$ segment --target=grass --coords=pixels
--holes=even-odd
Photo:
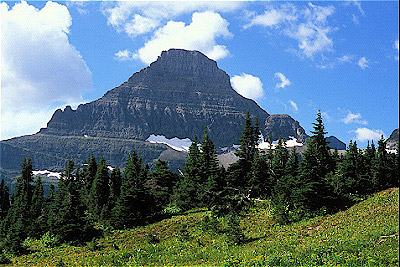
[[[393,188],[378,193],[346,210],[333,215],[317,217],[286,226],[275,224],[268,201],[260,203],[240,222],[248,239],[243,245],[231,246],[225,234],[204,230],[201,222],[209,212],[205,210],[196,210],[184,215],[175,216],[154,224],[125,231],[115,231],[101,239],[82,247],[77,247],[65,245],[51,249],[42,247],[39,242],[32,240],[29,246],[37,252],[12,259],[12,266],[60,266],[60,260],[67,266],[234,266],[398,266],[398,188]]]

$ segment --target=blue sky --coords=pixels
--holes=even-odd
[[[133,74],[155,60],[161,51],[172,47],[197,50],[216,60],[220,68],[230,75],[234,89],[246,97],[253,99],[270,114],[288,114],[298,121],[309,134],[318,109],[322,112],[328,135],[334,135],[346,143],[355,139],[361,147],[365,147],[367,140],[378,139],[382,133],[387,137],[398,125],[398,65],[399,61],[398,24],[398,2],[361,1],[313,2],[239,2],[112,2],[5,2],[1,3],[2,23],[2,49],[1,138],[5,139],[36,132],[47,123],[55,109],[69,104],[73,106],[95,100],[128,79]]]

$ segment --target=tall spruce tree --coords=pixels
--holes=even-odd
[[[327,182],[326,176],[334,170],[334,164],[330,154],[328,145],[324,135],[328,132],[325,132],[321,114],[318,111],[316,121],[313,125],[314,131],[311,131],[312,135],[311,140],[307,142],[307,147],[303,154],[301,165],[301,173],[299,177],[299,188],[297,195],[296,205],[304,211],[303,215],[313,215],[323,211],[324,210],[329,210],[332,206],[334,201],[333,196],[333,190]]]
[[[94,178],[89,196],[89,202],[88,200],[89,208],[89,212],[91,213],[92,217],[96,219],[100,219],[102,210],[106,209],[109,198],[110,190],[109,179],[108,168],[105,159],[101,158],[97,165],[97,170]]]
[[[67,164],[60,178],[58,188],[50,212],[51,215],[48,221],[51,233],[59,237],[60,241],[78,243],[88,240],[94,235],[95,231],[93,227],[86,218],[84,205],[82,202],[80,192],[80,183],[76,178],[74,171],[74,161],[69,159]]]
[[[112,222],[113,226],[119,229],[129,228],[140,224],[144,223],[153,212],[154,208],[154,201],[148,191],[145,187],[145,183],[147,179],[147,168],[143,164],[142,159],[137,154],[135,150],[128,157],[125,167],[124,176],[122,183],[120,196],[115,206],[112,211]]]
[[[174,200],[177,206],[184,210],[187,210],[200,205],[202,200],[200,198],[203,193],[203,189],[199,187],[202,180],[201,169],[200,151],[198,147],[197,137],[195,137],[189,149],[187,159],[185,165],[183,169],[183,174],[181,177],[174,194]]]
[[[31,218],[30,224],[29,231],[28,235],[32,237],[39,238],[45,231],[47,227],[47,222],[43,214],[45,206],[44,191],[40,176],[38,177],[34,188],[32,199],[32,203],[30,209],[30,220]]]
[[[28,235],[28,231],[30,226],[30,210],[32,199],[33,185],[32,187],[33,176],[32,163],[31,159],[25,157],[23,162],[21,165],[21,174],[17,179],[17,184],[15,192],[13,194],[13,201],[5,219],[3,221],[1,227],[1,236],[4,241],[4,246],[7,251],[15,255],[19,255],[25,252],[26,250],[22,244]]]
[[[239,190],[244,189],[249,190],[250,188],[249,180],[251,179],[251,173],[252,165],[255,155],[259,152],[257,147],[259,139],[260,134],[259,127],[257,119],[254,126],[249,112],[247,112],[246,115],[244,127],[242,134],[239,140],[240,145],[238,149],[235,153],[239,158],[236,162],[230,165],[228,169],[227,179],[230,185],[230,186],[234,187]]]
[[[0,222],[5,218],[10,207],[9,189],[5,184],[4,179],[2,179],[0,185]]]
[[[173,193],[173,189],[178,179],[177,175],[169,170],[167,162],[159,159],[155,162],[154,166],[154,170],[149,173],[149,178],[146,183],[146,187],[149,188],[150,192],[153,196],[155,201],[155,204],[158,208],[160,210],[168,204],[171,200],[171,196]]]

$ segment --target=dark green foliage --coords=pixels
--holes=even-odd
[[[122,183],[120,196],[115,206],[112,211],[112,225],[119,229],[129,228],[144,223],[152,214],[154,210],[154,202],[152,197],[145,187],[145,183],[147,179],[147,170],[143,165],[142,159],[141,159],[134,150],[128,158],[125,169]]]
[[[80,192],[81,184],[74,174],[74,162],[70,159],[65,169],[61,176],[59,183],[59,188],[57,192],[50,211],[49,225],[51,234],[58,236],[61,242],[72,242],[77,243],[82,242],[92,237],[95,233],[94,228],[85,216],[85,208],[82,202]]]
[[[188,210],[189,209],[200,205],[201,201],[201,197],[203,194],[203,190],[200,189],[200,185],[203,177],[201,173],[201,166],[200,151],[198,147],[197,138],[195,137],[189,149],[187,160],[183,169],[183,175],[177,185],[174,195],[174,199],[177,206],[184,210]]]
[[[272,178],[270,166],[267,159],[266,155],[262,153],[256,153],[256,154],[253,160],[250,181],[249,179],[250,189],[250,197],[258,197],[265,198],[271,196],[272,189],[274,184]]]
[[[171,196],[173,193],[173,189],[178,179],[178,175],[170,171],[168,167],[168,163],[159,159],[154,165],[154,170],[149,173],[148,179],[146,182],[146,186],[150,191],[155,201],[155,204],[160,210],[168,204],[171,200]]]
[[[5,218],[10,207],[9,189],[5,184],[4,180],[3,178],[0,184],[0,222]]]
[[[104,217],[106,211],[109,198],[110,191],[109,180],[108,168],[105,159],[101,158],[97,165],[97,169],[91,188],[89,196],[88,205],[89,211],[92,217],[96,219],[106,219],[101,217],[102,210]]]
[[[250,188],[249,180],[251,179],[251,173],[252,165],[255,156],[258,152],[257,146],[259,139],[260,134],[259,127],[257,119],[254,125],[253,124],[249,112],[247,112],[245,120],[244,128],[241,136],[239,140],[240,145],[238,149],[235,153],[239,158],[239,160],[229,166],[228,170],[227,181],[231,187],[239,188]]]
[[[45,214],[44,215],[45,208],[44,189],[40,178],[41,177],[37,178],[33,193],[32,199],[32,203],[30,209],[30,217],[31,221],[29,222],[30,227],[28,235],[31,237],[38,238],[46,231],[47,226],[47,222]]]
[[[17,181],[16,190],[13,195],[13,202],[6,217],[3,221],[1,227],[1,236],[4,241],[4,247],[10,254],[19,255],[25,253],[26,249],[22,244],[28,235],[30,222],[30,207],[32,200],[32,195],[33,189],[31,183],[33,181],[32,174],[32,164],[31,159],[24,158],[23,162],[21,165],[21,174]]]

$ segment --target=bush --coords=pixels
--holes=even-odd
[[[147,235],[147,241],[149,244],[153,244],[160,243],[160,241],[155,234],[149,233]]]
[[[52,248],[56,246],[60,245],[60,239],[58,235],[55,235],[49,232],[47,232],[41,237],[40,241],[43,245],[43,246],[48,248]]]
[[[2,252],[0,252],[0,264],[7,264],[11,263],[11,260]]]

